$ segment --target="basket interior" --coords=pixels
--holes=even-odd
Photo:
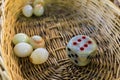
[[[119,55],[120,49],[119,50],[120,44],[120,33],[119,22],[120,22],[117,14],[106,4],[101,1],[97,0],[96,1],[92,0],[83,0],[85,1],[75,0],[77,1],[72,0],[70,1],[74,3],[73,4],[68,6],[65,6],[66,4],[65,0],[62,0],[61,3],[56,3],[51,6],[46,7],[46,11],[44,15],[43,16],[38,18],[34,16],[31,18],[25,18],[21,13],[21,8],[18,12],[18,16],[13,16],[12,19],[8,19],[8,21],[3,30],[7,30],[7,32],[3,32],[5,37],[3,37],[3,52],[4,52],[3,56],[5,60],[5,63],[11,78],[14,80],[20,78],[18,79],[25,80],[23,79],[32,80],[69,80],[67,79],[74,80],[93,80],[91,79],[98,80],[112,80],[116,78],[119,78],[120,73],[118,69],[120,69],[120,53]],[[13,49],[14,45],[10,42],[15,34],[20,32],[25,33],[30,36],[37,35],[39,35],[43,37],[46,43],[46,48],[49,52],[50,54],[49,58],[46,63],[39,65],[34,65],[30,63],[28,58],[19,58],[14,55]],[[66,50],[65,49],[68,42],[72,37],[81,34],[87,35],[93,38],[96,42],[98,46],[98,48],[97,55],[93,58],[91,60],[90,64],[84,67],[79,67],[73,64],[68,58],[66,54]],[[6,17],[11,14],[13,14],[11,12],[10,14],[6,14]],[[7,27],[10,23],[11,27]],[[9,46],[4,46],[7,44]]]

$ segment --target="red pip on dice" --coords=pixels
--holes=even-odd
[[[88,56],[93,55],[96,53],[97,49],[97,45],[93,39],[88,36],[84,35],[78,35],[74,37],[68,42],[66,49],[68,57],[72,62],[79,66],[86,66],[90,61],[91,60],[87,59]]]

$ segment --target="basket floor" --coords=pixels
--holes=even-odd
[[[82,18],[78,17],[80,15],[75,15],[67,17],[64,17],[67,15],[60,15],[58,16],[62,16],[62,17],[54,16],[41,19],[36,19],[36,18],[29,22],[29,19],[28,22],[30,24],[25,24],[24,21],[24,17],[22,21],[18,21],[18,24],[17,24],[15,29],[16,33],[17,33],[21,32],[26,33],[30,36],[34,35],[38,35],[42,36],[45,40],[46,44],[46,47],[50,54],[48,61],[46,63],[39,65],[34,65],[30,63],[28,59],[20,59],[18,63],[18,65],[22,65],[20,67],[24,78],[26,79],[33,80],[33,79],[38,80],[54,80],[52,79],[58,80],[65,79],[65,80],[69,79],[84,80],[93,80],[91,79],[99,80],[103,79],[107,80],[111,80],[116,73],[114,73],[114,66],[116,66],[119,64],[115,64],[116,59],[115,61],[116,56],[111,52],[115,49],[113,48],[119,48],[113,44],[109,44],[114,42],[115,41],[110,38],[112,37],[104,33],[105,28],[101,26],[100,25],[101,29],[98,28],[94,26],[90,20],[86,18]],[[91,58],[91,63],[85,67],[80,67],[76,66],[72,63],[71,62],[66,55],[66,51],[65,50],[67,42],[73,37],[73,36],[81,34],[82,34],[90,36],[93,38],[94,38],[98,45],[98,49],[99,49],[96,56],[92,59]]]

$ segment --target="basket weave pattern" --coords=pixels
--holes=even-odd
[[[23,80],[25,79],[30,80],[70,80],[112,80],[119,79],[120,77],[120,30],[119,25],[120,27],[120,21],[119,17],[120,15],[120,11],[118,11],[118,8],[113,5],[110,1],[106,0],[62,0],[59,2],[50,7],[46,8],[46,12],[43,17],[38,18],[34,17],[32,18],[28,18],[28,19],[22,16],[21,11],[22,7],[26,4],[27,0],[6,0],[5,3],[4,13],[5,13],[3,17],[4,17],[2,31],[2,54],[5,61],[5,65],[9,74],[11,79],[14,80],[18,80],[16,79]],[[39,65],[34,65],[30,63],[28,58],[22,59],[15,56],[13,50],[13,45],[11,41],[12,41],[13,37],[16,33],[21,33],[19,32],[25,33],[30,36],[34,35],[38,35],[42,36],[45,40],[46,44],[46,47],[50,54],[49,58],[46,63]],[[79,67],[74,65],[67,57],[65,49],[66,45],[73,36],[81,34],[87,35],[93,38],[94,38],[98,45],[98,51],[96,56],[92,59],[91,58],[91,63],[85,67]]]

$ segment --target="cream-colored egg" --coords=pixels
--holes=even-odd
[[[29,38],[26,34],[22,33],[20,33],[16,34],[13,38],[13,43],[16,44],[20,43],[21,42],[26,42],[26,44],[29,40]]]
[[[29,41],[29,42],[32,46],[34,49],[39,48],[43,48],[45,46],[45,42],[43,38],[41,36],[35,35],[36,36],[32,36]]]
[[[48,51],[44,48],[39,48],[35,50],[34,50],[31,55],[30,58],[30,62],[32,62],[34,64],[41,64],[47,61],[47,60],[49,56],[49,55]]]
[[[35,16],[42,16],[44,13],[44,8],[41,4],[37,4],[34,8],[33,12]]]
[[[27,43],[21,42],[22,43],[18,43],[14,48],[14,54],[15,52],[16,56],[21,57],[25,57],[30,56],[31,52],[32,54],[33,49],[31,45]]]
[[[27,5],[23,7],[22,11],[23,15],[27,17],[31,17],[33,13],[33,9],[31,5]]]
[[[34,6],[38,5],[36,4],[40,4],[44,5],[45,1],[43,0],[34,0],[33,5]]]

